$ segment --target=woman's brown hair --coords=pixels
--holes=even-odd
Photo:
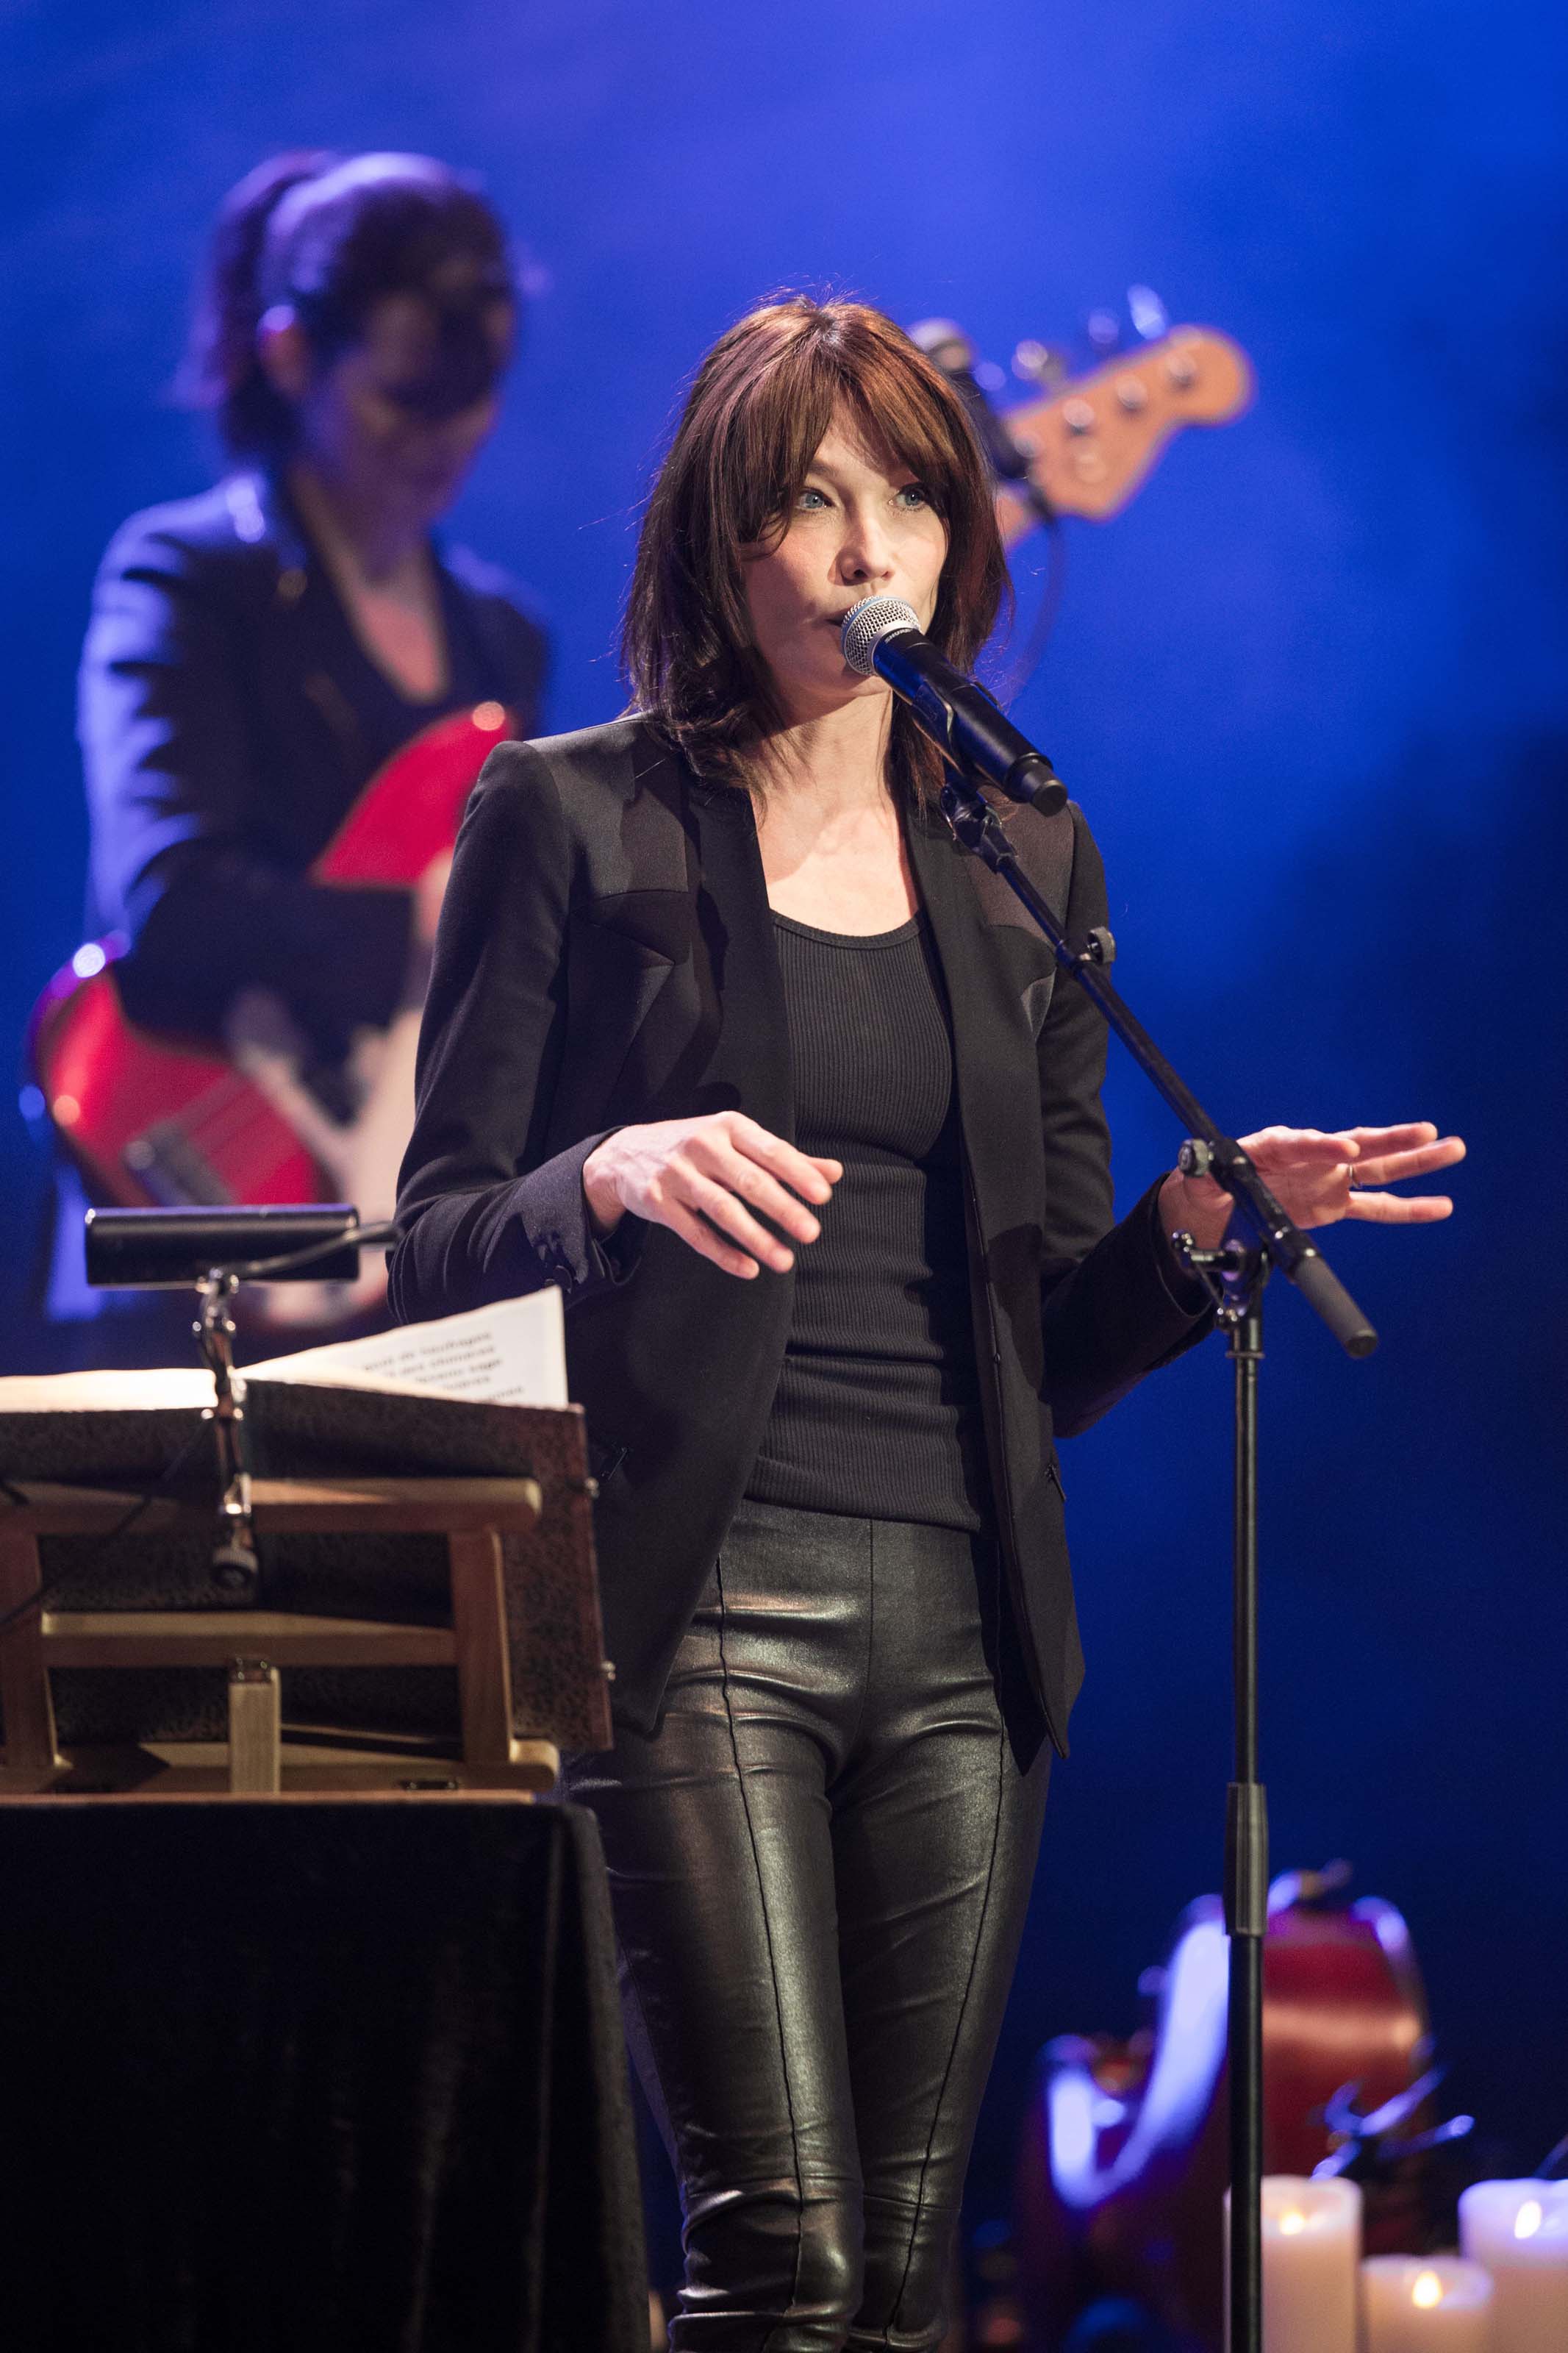
[[[968,670],[991,631],[1008,582],[986,464],[962,404],[943,377],[888,317],[860,303],[795,297],[755,309],[723,335],[701,364],[645,513],[623,633],[623,659],[637,706],[701,775],[755,785],[758,751],[783,717],[752,636],[744,584],[743,549],[782,534],[836,410],[843,410],[868,448],[888,452],[917,476],[947,529],[949,544],[929,636],[951,661]],[[890,782],[915,801],[931,803],[941,785],[942,756],[895,702],[889,744]]]

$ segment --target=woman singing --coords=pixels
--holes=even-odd
[[[993,625],[1005,576],[984,467],[953,393],[892,324],[868,308],[795,300],[755,311],[722,338],[700,369],[642,530],[625,640],[637,709],[614,724],[493,754],[466,817],[437,946],[391,1290],[398,1314],[417,1319],[557,1282],[566,1294],[572,1393],[587,1409],[601,1482],[596,1534],[616,1699],[616,1747],[572,1764],[566,1788],[599,1818],[614,1890],[628,2037],[683,2186],[687,2274],[671,2342],[689,2348],[934,2348],[967,2155],[1019,1940],[1048,1780],[1080,1674],[1055,1446],[1207,1330],[1205,1303],[1167,1240],[1178,1226],[1216,1242],[1228,1205],[1211,1183],[1167,1176],[1115,1223],[1100,1100],[1104,1025],[937,814],[938,760],[878,678],[853,675],[838,650],[842,616],[871,591],[904,598],[950,659],[969,666]],[[1247,1141],[1268,1179],[1300,1223],[1446,1217],[1451,1204],[1363,1189],[1450,1164],[1463,1147],[1418,1124],[1335,1134],[1276,1127]],[[1021,861],[1078,934],[1107,919],[1100,863],[1080,817],[1009,814]]]
[[[503,575],[432,537],[493,428],[520,302],[504,227],[482,194],[443,164],[420,155],[293,153],[262,164],[228,195],[218,220],[186,375],[190,398],[213,411],[228,462],[214,490],[132,516],[111,542],[96,585],[80,677],[79,723],[91,826],[92,928],[120,930],[132,944],[116,972],[126,1013],[148,1028],[222,1043],[237,998],[261,989],[281,1003],[301,1043],[308,1078],[329,1113],[342,1115],[341,1071],[357,1030],[384,1026],[415,982],[433,932],[447,861],[437,860],[416,889],[323,887],[308,871],[376,770],[414,736],[447,713],[489,700],[537,725],[547,642]],[[104,1295],[79,1292],[81,1201],[73,1185],[50,1296],[54,1314],[91,1313]]]

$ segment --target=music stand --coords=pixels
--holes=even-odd
[[[0,1452],[11,1501],[0,1503],[0,1690],[7,1736],[0,1787],[37,1791],[69,1785],[50,1678],[58,1670],[148,1669],[130,1757],[79,1757],[75,1786],[105,1771],[115,1787],[155,1777],[159,1790],[414,1786],[550,1788],[563,1747],[605,1747],[611,1736],[595,1573],[584,1432],[578,1408],[520,1408],[423,1393],[255,1377],[234,1385],[227,1305],[237,1280],[285,1276],[387,1236],[343,1209],[310,1211],[317,1229],[305,1248],[252,1261],[258,1219],[275,1237],[280,1211],[233,1213],[239,1250],[216,1265],[218,1213],[114,1213],[94,1220],[113,1241],[110,1281],[190,1282],[190,1263],[202,1263],[200,1335],[216,1387],[206,1406],[197,1379],[181,1402],[166,1402],[168,1376],[130,1376],[129,1402],[81,1402],[95,1376],[0,1383]],[[329,1725],[315,1742],[284,1744],[279,1676],[436,1668],[456,1671],[461,1738]],[[193,1725],[171,1679],[193,1668],[226,1669],[226,1722]],[[58,1586],[73,1587],[73,1609],[45,1606]]]

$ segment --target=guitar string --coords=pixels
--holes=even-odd
[[[235,1070],[227,1068],[160,1125],[176,1127],[183,1137],[192,1141],[237,1101],[243,1101],[254,1084]]]
[[[260,1127],[268,1113],[282,1118],[253,1080],[237,1073],[226,1102],[215,1105],[201,1120],[189,1125],[175,1120],[185,1140],[205,1149],[209,1157],[250,1128]]]
[[[196,1153],[216,1175],[219,1157],[251,1131],[259,1131],[272,1107],[263,1095],[259,1103],[253,1100],[254,1082],[237,1073],[223,1086],[224,1101],[212,1103],[200,1120],[189,1123],[183,1113],[175,1113],[158,1124],[165,1130],[173,1129],[181,1142]],[[270,1161],[262,1175],[268,1174],[288,1156],[287,1148]],[[200,1101],[204,1102],[220,1091],[216,1082]],[[300,1150],[307,1148],[296,1138]]]

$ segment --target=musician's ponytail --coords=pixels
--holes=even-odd
[[[346,158],[328,153],[295,151],[263,163],[232,191],[220,212],[182,385],[192,405],[213,409],[225,446],[236,457],[275,466],[288,457],[297,429],[293,405],[270,381],[258,353],[258,333],[269,311],[287,315],[302,329],[318,365],[329,365],[360,340],[374,304],[390,294],[416,293],[427,304],[436,332],[426,379],[409,397],[410,407],[438,418],[489,396],[502,372],[521,302],[504,226],[479,186],[444,164],[421,155],[371,153]]]
[[[274,156],[255,168],[229,193],[221,208],[199,294],[189,346],[178,389],[190,406],[212,410],[225,448],[235,456],[268,458],[282,454],[291,438],[292,419],[289,402],[271,384],[258,355],[258,332],[267,301],[261,288],[268,232],[279,206],[293,189],[319,176],[339,160],[329,151],[291,151]]]

